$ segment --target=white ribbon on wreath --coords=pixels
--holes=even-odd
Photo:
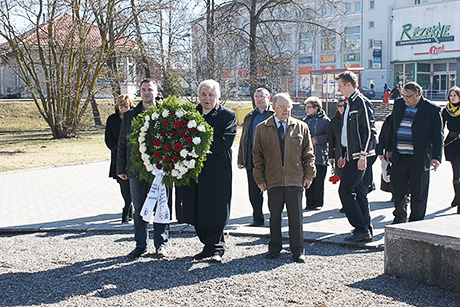
[[[168,200],[166,190],[166,186],[162,182],[164,175],[164,171],[155,168],[152,172],[155,176],[154,180],[151,186],[150,190],[142,208],[140,214],[144,221],[149,222],[152,220],[152,216],[154,215],[153,222],[161,224],[169,224],[170,220],[170,211],[168,205]]]

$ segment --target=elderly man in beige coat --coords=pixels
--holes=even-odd
[[[281,216],[285,203],[288,214],[290,247],[293,260],[299,263],[305,263],[303,243],[303,227],[302,202],[303,188],[309,188],[316,174],[314,153],[308,126],[303,122],[291,117],[292,101],[288,94],[281,93],[273,96],[273,106],[275,114],[258,125],[255,130],[254,145],[252,150],[254,166],[253,172],[254,178],[261,190],[268,190],[268,203],[270,214],[270,234],[269,251],[265,257],[271,259],[279,257],[282,247]]]

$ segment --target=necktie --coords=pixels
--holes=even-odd
[[[284,139],[285,133],[284,131],[283,122],[280,121],[280,124],[278,130],[280,136],[283,141]]]

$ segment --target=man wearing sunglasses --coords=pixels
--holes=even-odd
[[[442,155],[443,130],[440,107],[432,103],[422,96],[423,92],[422,87],[414,82],[409,82],[403,88],[401,97],[395,101],[386,144],[387,158],[391,158],[393,163],[391,175],[391,180],[395,207],[393,224],[405,223],[407,218],[407,209],[406,194],[409,187],[411,198],[409,222],[423,220],[425,216],[428,195],[430,168],[435,171],[439,166]]]

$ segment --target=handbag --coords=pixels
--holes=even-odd
[[[387,161],[384,157],[382,160],[381,158],[381,165],[382,175],[382,179],[387,183],[388,183],[392,180],[390,180],[391,170],[392,163]]]

